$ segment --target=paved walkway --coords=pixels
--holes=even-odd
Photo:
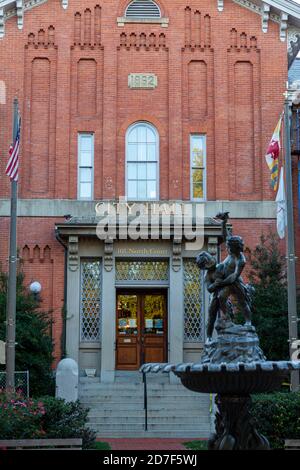
[[[204,440],[202,439],[183,438],[179,439],[157,438],[140,438],[142,439],[132,438],[125,439],[121,438],[102,438],[97,440],[108,443],[112,450],[159,450],[159,451],[163,450],[167,451],[172,450],[187,450],[183,443],[198,440]]]

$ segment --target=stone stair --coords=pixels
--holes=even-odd
[[[133,372],[129,373],[118,373],[114,384],[101,383],[99,379],[81,378],[79,386],[79,399],[84,406],[89,408],[89,426],[97,432],[97,437],[129,437],[137,437],[202,438],[208,437],[212,429],[212,417],[210,413],[210,397],[206,394],[200,394],[189,391],[180,384],[170,384],[168,375],[151,374],[147,376],[148,406],[148,430],[145,432],[144,387],[141,374]]]

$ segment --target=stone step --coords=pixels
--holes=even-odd
[[[88,422],[88,426],[93,428],[97,432],[101,432],[102,434],[117,433],[121,433],[125,432],[132,433],[136,433],[136,435],[145,430],[144,423],[139,424],[141,425],[127,424],[105,424],[105,428],[103,425],[93,421]],[[190,426],[189,425],[172,427],[165,424],[148,424],[148,431],[160,433],[160,432],[169,433],[175,432],[176,433],[181,433],[182,428],[183,429],[200,437],[204,437],[203,434],[208,435],[210,432],[210,427],[206,425]]]
[[[184,408],[192,406],[198,407],[201,406],[209,406],[209,400],[201,399],[203,400],[185,399],[179,398],[175,396],[170,397],[148,397],[148,408],[158,405],[163,406],[167,406],[170,404],[176,408]],[[144,407],[144,401],[143,397],[131,399],[127,398],[123,400],[122,398],[114,397],[106,398],[108,397],[96,397],[92,396],[90,397],[85,397],[84,399],[80,399],[81,403],[87,406],[94,406],[95,404],[99,404],[106,408],[113,406],[121,405],[125,404],[129,406],[134,404]]]
[[[79,391],[79,399],[84,406],[89,409],[88,420],[88,426],[95,430],[99,437],[207,437],[210,433],[212,419],[209,411],[210,399],[209,394],[199,394],[188,390],[180,384],[170,384],[167,376],[165,383],[153,382],[147,386],[148,398],[148,433],[144,431],[145,416],[144,403],[144,386],[143,382],[134,383],[132,374],[121,373],[117,378],[121,383],[106,384],[98,381],[100,379],[81,381]]]
[[[210,400],[206,399],[201,399],[187,398],[175,396],[157,397],[148,397],[148,407],[152,405],[158,404],[167,405],[171,403],[177,407],[183,407],[187,404],[193,404],[193,406],[201,405],[210,403]],[[87,396],[80,399],[81,403],[94,404],[98,403],[107,407],[110,403],[117,404],[140,404],[144,405],[144,397],[135,397],[123,399],[123,397],[113,396],[109,397],[93,396]]]
[[[120,390],[116,389],[116,390],[89,389],[84,391],[79,391],[79,397],[91,396],[114,396],[131,397],[135,397],[144,396],[144,391],[135,389],[136,390]],[[165,396],[176,396],[184,398],[193,398],[197,399],[204,397],[209,397],[209,395],[203,394],[199,394],[192,392],[186,392],[181,390],[167,389],[156,389],[154,390],[147,390],[147,394],[150,398],[152,396],[154,397],[162,395]]]
[[[131,390],[124,389],[119,390],[103,389],[93,389],[79,390],[79,397],[81,396],[83,397],[87,395],[104,396],[110,396],[114,395],[130,397],[133,396],[144,396],[144,390],[135,388]],[[147,389],[147,396],[158,396],[162,395],[166,396],[172,395],[176,396],[183,397],[197,398],[205,396],[209,397],[209,395],[200,393],[188,392],[184,390],[177,390],[173,388],[168,388],[164,389],[161,388],[153,390]]]
[[[171,400],[151,400],[148,396],[148,401],[147,405],[148,409],[168,409],[170,408],[175,410],[180,409],[190,409],[191,407],[197,409],[201,409],[204,407],[209,409],[210,403],[208,400],[196,400],[198,401],[190,400],[177,400],[176,398]],[[100,400],[98,397],[96,398],[81,400],[81,403],[86,407],[96,406],[101,409],[113,409],[117,407],[120,409],[138,409],[136,408],[144,409],[144,401],[143,399],[127,401],[119,401],[116,396],[113,400]]]
[[[141,373],[137,376],[119,376],[121,377],[116,376],[114,383],[121,384],[119,383],[126,384],[132,384],[137,385],[143,383],[143,377]],[[152,375],[154,376],[147,375],[147,383],[152,384],[169,384],[170,380],[169,375],[164,376],[160,375]],[[107,384],[101,381],[99,377],[92,378],[86,377],[79,377],[79,385],[86,384],[97,384],[102,383]]]
[[[104,418],[109,417],[113,418],[126,417],[134,419],[136,417],[144,417],[145,413],[144,409],[117,409],[101,409],[93,408],[89,413],[89,417],[93,417]],[[178,419],[187,418],[187,413],[191,413],[191,410],[183,409],[176,409],[176,415],[171,414],[172,409],[168,410],[164,408],[156,409],[157,410],[148,409],[148,418],[154,419],[157,417],[165,417],[171,420]],[[208,418],[207,410],[202,409],[193,414],[189,419],[199,419],[202,417]]]
[[[209,414],[209,404],[204,402],[195,404],[188,402],[185,404],[179,405],[175,402],[165,404],[157,402],[155,403],[148,403],[148,412],[159,413],[157,412],[166,411],[171,415],[172,411],[174,415],[178,409],[182,413],[191,413],[192,411],[197,414],[201,413],[205,413]],[[99,402],[95,403],[91,402],[84,402],[82,407],[89,409],[89,411],[104,411],[102,410],[112,411],[116,410],[123,413],[132,411],[137,410],[141,412],[144,410],[144,406],[143,402],[126,404],[117,402],[99,404]]]
[[[148,407],[148,415],[151,416],[174,416],[174,410],[178,411],[178,414],[185,422],[191,414],[197,417],[202,416],[210,416],[209,407],[205,406],[200,407],[196,408],[192,407],[185,407],[180,409],[169,406],[168,408],[156,406],[157,407]],[[89,414],[94,413],[99,414],[105,416],[132,416],[135,411],[137,414],[141,414],[144,416],[145,412],[143,407],[135,407],[109,408],[104,409],[98,406],[90,407],[89,405],[84,407],[89,409]]]
[[[174,430],[174,429],[165,430],[161,429],[152,430],[154,429],[148,427],[148,431],[145,431],[144,428],[128,429],[120,429],[116,430],[110,429],[103,430],[103,428],[94,427],[97,437],[98,438],[116,438],[149,438],[153,437],[158,438],[192,438],[200,438],[207,439],[211,433],[209,428],[191,429],[187,429],[183,428]]]
[[[207,417],[198,415],[185,418],[182,416],[175,416],[155,414],[154,416],[148,415],[148,422],[152,424],[164,424],[172,426],[173,424],[177,423],[180,425],[187,424],[196,426],[200,424],[204,424],[206,425],[210,423],[210,421]],[[119,424],[143,424],[145,421],[145,417],[142,413],[138,416],[100,416],[96,413],[92,413],[88,415],[89,421],[93,421],[94,423]]]
[[[105,392],[109,392],[113,393],[118,392],[124,393],[123,392],[134,393],[138,392],[140,393],[144,393],[144,385],[133,386],[129,386],[124,384],[124,386],[117,385],[111,386],[105,386],[97,384],[93,385],[85,386],[79,386],[79,393],[96,392],[102,393]],[[181,386],[173,385],[167,384],[169,385],[157,385],[147,386],[147,393],[154,393],[158,391],[162,391],[166,392],[171,391],[188,395],[202,395],[195,392],[193,392]]]

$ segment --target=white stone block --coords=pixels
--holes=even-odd
[[[78,365],[75,360],[68,358],[60,361],[57,368],[56,375],[56,398],[61,398],[69,402],[75,402],[78,398]]]

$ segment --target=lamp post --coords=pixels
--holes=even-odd
[[[285,93],[284,120],[284,133],[285,155],[286,177],[286,186],[287,220],[287,236],[286,240],[287,244],[287,272],[288,294],[288,314],[289,336],[289,343],[290,357],[293,358],[294,348],[297,343],[298,333],[297,306],[296,285],[296,273],[295,269],[296,259],[295,252],[294,229],[293,201],[292,178],[291,147],[291,125],[290,121],[291,117],[291,103],[288,91]],[[299,371],[296,370],[291,372],[291,391],[299,391]]]

